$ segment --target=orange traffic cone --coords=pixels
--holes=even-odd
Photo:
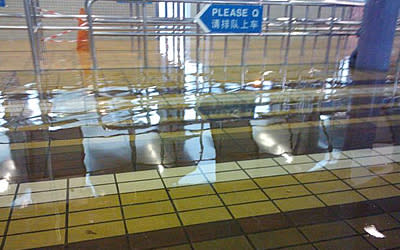
[[[80,51],[89,51],[88,35],[88,31],[86,30],[78,30],[77,39],[77,50]],[[78,18],[78,26],[81,27],[86,27],[87,25],[87,23],[83,20],[80,18]],[[84,8],[82,8],[81,7],[79,15],[84,15],[86,14]]]

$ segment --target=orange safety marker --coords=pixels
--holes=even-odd
[[[89,51],[88,35],[88,31],[86,30],[79,30],[77,36],[77,50],[80,51]],[[85,21],[80,18],[78,18],[78,26],[81,27],[85,27],[87,26],[87,22],[86,24]],[[84,8],[82,8],[81,7],[79,15],[84,15],[86,14]]]

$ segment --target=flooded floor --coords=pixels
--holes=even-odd
[[[78,70],[47,71],[38,77],[27,71],[0,71],[0,242],[3,249],[47,248],[52,249],[288,249],[389,249],[400,248],[400,100],[392,82],[393,76],[382,77],[364,72],[351,72],[344,61],[337,71],[338,65],[287,66],[207,67],[189,64],[184,68],[150,69]]]

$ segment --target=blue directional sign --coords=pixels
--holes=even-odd
[[[5,7],[5,0],[0,0],[0,7]]]
[[[262,6],[250,5],[217,4],[210,4],[200,11],[195,18],[196,22],[200,25],[205,32],[216,33],[261,33],[262,29]]]

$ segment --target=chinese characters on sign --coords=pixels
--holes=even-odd
[[[199,24],[206,32],[217,33],[261,33],[262,29],[262,6],[246,5],[240,5],[212,4],[207,6],[196,16],[196,20]]]

